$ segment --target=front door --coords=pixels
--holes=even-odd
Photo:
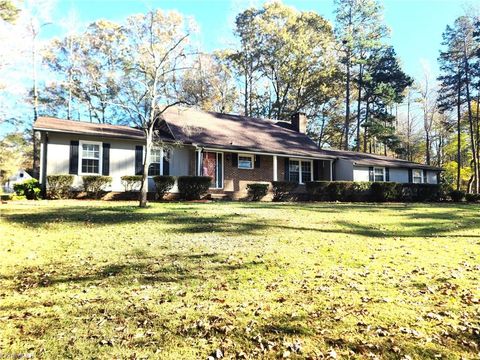
[[[211,152],[203,152],[202,163],[202,172],[203,176],[208,176],[212,178],[212,183],[211,188],[223,188],[223,153]]]

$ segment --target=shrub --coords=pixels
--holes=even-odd
[[[159,199],[162,199],[167,192],[173,187],[175,182],[175,178],[172,176],[155,176],[153,178],[155,185],[157,194]]]
[[[51,175],[47,176],[47,195],[49,198],[56,199],[68,198],[70,194],[70,190],[74,180],[74,175],[64,174],[66,175]]]
[[[399,201],[402,197],[402,185],[398,183],[392,182],[372,182],[370,189],[370,197],[372,201],[382,202],[389,201]]]
[[[466,201],[471,202],[480,202],[480,194],[473,194],[469,193],[465,195]]]
[[[128,175],[126,176],[122,176],[121,179],[121,183],[124,188],[126,192],[137,191],[139,190],[141,186],[142,176],[140,175]]]
[[[272,184],[273,197],[273,201],[285,201],[290,196],[292,192],[299,185],[295,182],[283,181],[274,181],[270,183]]]
[[[39,198],[41,191],[38,180],[34,179],[28,179],[21,183],[18,183],[14,184],[14,190],[16,194],[20,196],[24,196],[29,200],[36,200]]]
[[[91,175],[86,176],[82,176],[84,189],[88,196],[97,199],[101,197],[105,191],[106,186],[110,185],[112,178],[109,176]]]
[[[356,201],[361,202],[370,200],[371,192],[371,188],[372,182],[368,182],[364,181],[362,182],[354,182],[352,183],[351,192],[351,197],[350,201]]]
[[[452,201],[457,202],[462,202],[465,197],[465,192],[460,190],[454,190],[449,193],[451,194],[449,194],[452,200]]]
[[[201,196],[207,193],[210,187],[212,179],[211,177],[203,176],[179,176],[178,179],[178,186],[179,192],[181,197],[187,200],[197,200],[201,198]]]
[[[252,201],[258,201],[260,200],[267,194],[268,190],[269,184],[261,183],[252,183],[247,185],[247,188],[248,194]]]
[[[429,201],[440,201],[442,195],[441,186],[440,184],[424,184],[410,183],[402,184],[402,188],[401,197],[402,201],[424,202]]]
[[[311,200],[318,201],[324,201],[329,200],[328,188],[330,184],[330,182],[326,181],[315,181],[311,182],[306,182],[306,190],[309,195]]]

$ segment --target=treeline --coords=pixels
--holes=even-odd
[[[462,17],[446,29],[440,57],[441,75],[437,81],[425,70],[425,77],[415,80],[403,71],[401,62],[389,40],[389,30],[383,19],[383,9],[379,0],[335,0],[335,20],[333,24],[317,13],[300,11],[277,2],[245,10],[237,15],[234,28],[235,46],[208,54],[196,45],[195,30],[182,14],[155,10],[129,17],[122,23],[100,20],[79,31],[73,27],[64,37],[55,39],[34,53],[52,75],[48,81],[33,81],[33,88],[28,98],[34,109],[34,118],[39,114],[104,123],[113,121],[140,126],[151,137],[157,116],[168,107],[177,104],[197,106],[205,110],[239,113],[249,116],[288,120],[291,114],[298,111],[306,112],[309,120],[308,133],[320,146],[382,154],[445,167],[445,182],[456,187],[479,192],[479,98],[480,94],[479,37],[479,19],[470,15]]]

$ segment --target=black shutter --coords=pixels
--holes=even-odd
[[[238,167],[238,155],[239,154],[235,153],[230,154],[232,155],[232,167]]]
[[[409,168],[408,171],[408,182],[411,183],[413,182],[413,178],[412,169]]]
[[[70,153],[69,170],[69,174],[78,174],[78,166],[79,152],[78,154],[79,148],[78,150],[79,145],[79,141],[73,140],[70,143]]]
[[[369,181],[372,182],[375,180],[374,177],[374,169],[373,167],[369,167]]]
[[[135,175],[143,175],[143,147],[144,146],[139,145],[135,146]]]
[[[386,167],[385,170],[385,181],[388,182],[390,181],[390,172],[388,167]]]
[[[316,181],[320,180],[320,160],[314,160],[313,163],[313,180]]]
[[[217,178],[217,182],[216,187],[219,188],[223,188],[223,154],[219,153],[217,155],[217,167],[218,171]]]
[[[167,158],[163,157],[163,175],[167,176],[170,175],[169,166],[169,160]]]
[[[423,169],[423,183],[427,183],[427,170],[425,169]]]
[[[284,179],[285,181],[289,181],[289,158],[284,158]]]
[[[258,155],[255,155],[254,158],[254,168],[260,168],[260,157],[262,156]]]
[[[102,154],[102,175],[108,176],[109,174],[110,154],[110,144],[108,143],[103,143],[102,145],[103,149]]]

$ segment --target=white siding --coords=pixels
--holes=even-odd
[[[389,171],[389,178],[391,182],[403,183],[407,183],[409,182],[408,169],[404,168],[390,168]]]
[[[353,169],[353,181],[369,181],[369,169],[368,167],[364,167],[354,166]]]
[[[437,175],[437,171],[428,170],[427,173],[427,183],[432,184],[437,184],[438,182]]]

